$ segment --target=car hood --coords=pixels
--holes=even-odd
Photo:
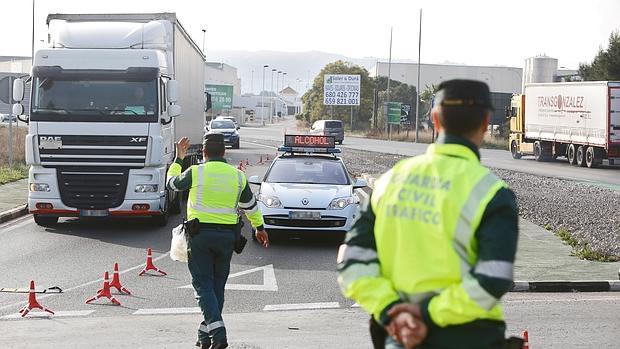
[[[276,183],[263,183],[261,187],[261,194],[265,195],[278,197],[284,208],[299,208],[324,209],[328,207],[332,200],[336,198],[347,197],[352,195],[352,185],[304,184]],[[303,204],[304,199],[307,199],[307,205]]]

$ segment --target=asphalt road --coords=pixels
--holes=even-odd
[[[607,160],[602,167],[593,169],[570,166],[567,161],[563,158],[550,162],[537,162],[531,157],[525,157],[519,160],[513,159],[509,151],[493,149],[481,149],[481,162],[487,166],[544,176],[561,178],[597,184],[620,191],[620,166],[609,166]],[[351,137],[345,137],[344,144],[338,147],[408,156],[414,156],[424,153],[428,145],[413,143]],[[254,139],[282,142],[284,132],[296,132],[295,121],[288,118],[288,120],[261,128],[246,127],[242,129],[242,136]]]
[[[92,338],[93,347],[137,348],[142,347],[183,347],[194,338],[196,326],[200,320],[190,283],[190,277],[185,264],[171,261],[168,255],[171,228],[182,219],[177,215],[166,228],[156,227],[144,220],[90,220],[62,219],[53,229],[36,226],[30,215],[0,226],[0,287],[27,287],[29,280],[34,279],[39,287],[59,286],[66,291],[62,294],[38,295],[39,302],[59,314],[50,320],[13,319],[28,295],[0,293],[0,339],[1,347],[44,347],[50,343],[69,348]],[[366,336],[364,314],[350,301],[342,297],[336,282],[335,262],[339,238],[303,236],[275,241],[267,250],[250,241],[243,254],[234,256],[226,296],[225,316],[231,328],[231,342],[239,344],[231,348],[319,348],[332,347],[320,333],[329,333],[331,343],[342,348],[364,347]],[[524,329],[529,330],[532,343],[547,348],[615,347],[620,324],[620,293],[610,294],[511,294],[506,297],[506,311],[511,334],[518,334]],[[104,300],[88,305],[83,303],[101,287],[101,278],[104,271],[111,271],[114,261],[120,264],[122,283],[133,295],[117,295],[122,306],[111,306]],[[261,156],[274,155],[272,148],[242,142],[242,149],[228,151],[227,156],[234,165],[246,159],[255,165]],[[145,249],[153,247],[156,266],[167,272],[168,276],[137,276],[145,259]],[[248,175],[264,173],[265,165],[248,167]],[[301,324],[313,330],[298,332],[292,324]],[[270,327],[261,326],[262,322],[270,322]],[[21,341],[28,337],[27,346]],[[171,345],[157,345],[174,341]]]

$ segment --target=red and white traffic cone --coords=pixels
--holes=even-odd
[[[120,281],[119,274],[119,268],[118,263],[114,263],[114,268],[112,280],[110,283],[110,287],[112,287],[116,288],[118,292],[125,293],[130,295],[131,293],[129,290],[123,287]]]
[[[529,335],[527,330],[526,330],[522,332],[523,341],[524,341],[522,349],[529,349]]]
[[[24,317],[32,310],[35,309],[39,309],[54,315],[54,312],[44,307],[38,302],[36,298],[35,285],[33,280],[31,280],[30,285],[28,303],[26,306],[19,310],[19,313],[21,313],[21,316]]]
[[[159,269],[153,264],[152,255],[152,249],[148,247],[147,252],[147,256],[146,265],[144,269],[139,273],[139,277],[140,276],[144,275],[147,271],[152,270],[158,272],[162,275],[167,275],[165,272]]]
[[[86,300],[86,304],[88,304],[93,301],[102,298],[106,298],[110,300],[113,304],[118,305],[120,306],[121,304],[116,298],[112,296],[110,286],[109,279],[109,275],[107,271],[104,274],[104,279],[103,288],[99,290],[98,290],[96,295]]]

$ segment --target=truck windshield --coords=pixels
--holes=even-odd
[[[111,80],[80,79],[67,79],[47,77],[34,77],[31,119],[35,121],[71,121],[122,122],[157,122],[158,109],[157,96],[157,80],[143,81],[128,81],[116,78]]]

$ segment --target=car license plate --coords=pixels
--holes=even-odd
[[[82,209],[84,210],[80,210],[80,216],[87,217],[104,217],[108,216],[108,211],[106,210],[94,210]]]
[[[321,218],[321,213],[318,211],[290,211],[289,214],[289,219],[296,219],[315,220],[320,220]]]

